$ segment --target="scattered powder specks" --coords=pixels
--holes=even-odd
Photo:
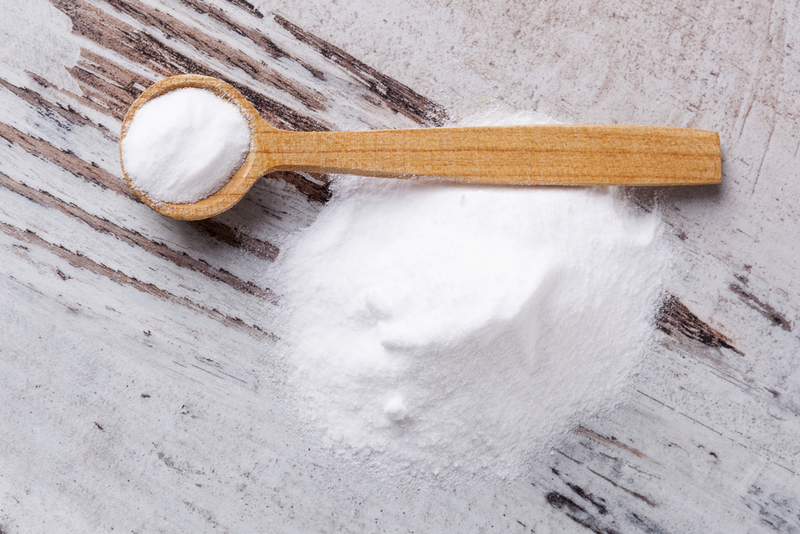
[[[282,339],[295,372],[291,379],[299,422],[318,430],[331,450],[353,458],[364,458],[390,473],[410,473],[489,472],[503,476],[515,475],[526,458],[541,452],[558,436],[582,419],[616,404],[626,390],[626,383],[647,349],[664,270],[658,214],[631,214],[609,189],[457,186],[398,180],[337,177],[333,197],[313,225],[302,231],[280,260],[284,311]]]
[[[250,148],[250,131],[247,121],[236,105],[206,90],[193,88],[184,88],[175,90],[149,101],[135,114],[121,144],[121,154],[124,168],[134,187],[152,200],[173,203],[192,203],[209,196],[221,188],[244,162]]]

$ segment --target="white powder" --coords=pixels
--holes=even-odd
[[[194,88],[184,88],[173,91],[149,101],[136,113],[122,142],[122,158],[124,167],[134,186],[152,200],[173,203],[192,203],[211,195],[222,187],[243,163],[250,150],[250,131],[247,121],[234,103],[225,100],[208,91]]]
[[[286,331],[281,334],[295,371],[289,382],[294,389],[298,419],[307,428],[317,429],[329,448],[351,459],[360,458],[390,474],[433,475],[485,472],[508,477],[518,473],[525,460],[545,450],[572,425],[620,401],[636,365],[644,355],[654,329],[652,324],[664,270],[657,214],[630,214],[609,189],[494,187],[463,186],[343,176],[335,178],[333,199],[281,258]]]
[[[408,411],[404,404],[402,397],[394,396],[385,404],[384,412],[389,419],[398,422],[402,421],[406,418]]]

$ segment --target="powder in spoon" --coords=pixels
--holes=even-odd
[[[250,129],[247,121],[236,105],[206,90],[194,88],[184,88],[167,93],[148,102],[136,112],[122,141],[121,156],[125,170],[134,187],[152,200],[173,203],[192,203],[209,196],[221,188],[246,160],[250,147]]]
[[[518,474],[529,456],[547,451],[554,439],[599,411],[615,406],[626,393],[631,375],[646,352],[654,332],[653,319],[666,271],[657,213],[632,213],[609,189],[488,187],[437,184],[340,176],[333,181],[333,197],[314,223],[279,258],[284,332],[279,333],[294,371],[290,380],[300,428],[315,429],[330,450],[353,460],[361,459],[391,475],[449,474],[483,472],[504,476]]]

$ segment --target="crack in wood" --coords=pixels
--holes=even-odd
[[[247,234],[220,222],[214,219],[205,219],[203,220],[188,222],[187,224],[212,237],[235,248],[240,248],[262,259],[269,261],[274,261],[277,257],[279,253],[278,247],[268,242],[253,237]]]
[[[591,513],[568,497],[555,491],[550,491],[545,498],[548,504],[554,508],[562,512],[573,521],[579,524],[597,534],[619,534],[619,531],[613,528],[603,526]]]
[[[245,0],[226,0],[227,2],[240,8],[258,18],[263,20],[264,15],[253,5]]]
[[[642,452],[621,442],[615,436],[607,437],[584,427],[579,425],[573,431],[573,433],[587,437],[604,444],[621,449],[632,454],[638,458],[647,458]]]
[[[74,268],[87,270],[95,274],[106,278],[118,284],[131,287],[139,291],[153,296],[165,301],[172,302],[209,317],[228,327],[234,328],[260,338],[275,341],[279,338],[273,334],[266,332],[256,325],[247,324],[240,318],[231,316],[193,301],[187,298],[175,295],[168,291],[96,262],[80,253],[71,251],[62,246],[50,242],[42,238],[28,228],[24,230],[0,221],[0,231],[19,241],[42,248],[55,255],[68,263]]]
[[[578,496],[592,504],[601,515],[606,515],[608,511],[606,504],[606,500],[600,497],[596,497],[591,493],[585,490],[576,484],[566,481],[565,482]]]
[[[98,130],[108,141],[118,142],[119,138],[106,127],[93,121],[70,106],[65,107],[47,100],[43,96],[28,88],[19,87],[0,77],[0,85],[31,106],[43,117],[53,122],[61,129],[69,131],[76,125],[81,126],[89,126]]]
[[[52,163],[73,175],[78,177],[91,184],[117,193],[137,202],[142,203],[124,180],[99,167],[95,164],[87,162],[73,153],[57,148],[43,139],[26,134],[8,124],[0,123],[0,136],[11,144],[20,147],[26,152],[45,161]]]
[[[323,72],[308,62],[293,56],[286,52],[271,39],[260,31],[242,26],[230,19],[224,11],[202,0],[180,0],[183,4],[193,9],[197,12],[206,15],[227,29],[245,37],[276,59],[286,59],[297,63],[319,80],[326,80]],[[251,13],[258,18],[263,18],[263,14],[256,10],[257,14]]]
[[[624,491],[630,495],[638,499],[652,507],[656,506],[655,502],[643,495],[639,493],[622,486],[616,482],[611,479],[588,467],[586,468],[595,475],[611,484],[611,485]]]
[[[82,48],[77,64],[67,70],[81,88],[83,95],[79,98],[84,101],[91,102],[95,108],[100,110],[121,122],[130,106],[141,92],[156,81],[129,70],[86,48]]]
[[[755,310],[769,320],[775,326],[777,326],[788,332],[792,331],[791,323],[787,320],[785,316],[777,311],[769,304],[764,302],[738,284],[732,283],[727,287],[732,291],[746,304],[751,308]]]
[[[656,317],[656,324],[660,330],[673,337],[678,334],[712,348],[726,348],[743,357],[745,354],[731,344],[731,340],[721,333],[711,327],[688,309],[675,295],[669,295],[664,301]]]
[[[280,15],[275,14],[274,19],[297,39],[315,50],[328,59],[350,72],[365,83],[371,93],[389,105],[391,109],[410,118],[425,126],[441,126],[448,117],[443,107],[417,93],[408,87],[370,67],[339,48],[296,26]]]
[[[569,481],[555,468],[551,466],[551,472],[561,479],[577,496],[591,504],[595,507],[600,515],[608,515],[608,510],[605,499],[601,497],[597,497],[591,493],[585,490],[577,484]]]
[[[286,182],[290,184],[307,197],[311,201],[322,203],[326,203],[332,196],[329,186],[329,181],[326,175],[314,174],[318,177],[322,177],[321,183],[316,183],[306,178],[300,173],[288,171],[275,171],[268,174],[269,179],[278,179]]]
[[[150,253],[184,268],[200,273],[211,279],[225,284],[239,291],[262,299],[273,304],[278,304],[278,298],[271,290],[258,287],[250,282],[245,281],[222,269],[214,268],[203,261],[194,258],[183,252],[176,251],[164,244],[153,241],[135,231],[123,228],[103,218],[91,214],[74,205],[65,202],[44,191],[38,190],[16,181],[0,172],[0,185],[42,206],[55,209],[82,222],[94,230],[98,232],[110,235],[132,246],[136,246]]]

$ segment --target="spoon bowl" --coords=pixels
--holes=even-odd
[[[133,190],[148,206],[169,217],[185,220],[198,220],[216,215],[235,205],[261,176],[275,170],[355,174],[367,176],[403,178],[417,176],[427,176],[454,182],[505,185],[613,185],[646,186],[715,184],[721,180],[721,161],[719,136],[713,132],[684,128],[625,125],[559,125],[409,129],[350,132],[289,132],[272,127],[262,119],[255,108],[232,86],[218,79],[196,75],[183,75],[164,79],[149,88],[134,102],[123,121],[120,146],[123,175]],[[215,193],[195,202],[182,204],[154,200],[136,186],[126,170],[122,144],[138,111],[149,102],[172,91],[184,88],[204,89],[237,106],[250,128],[250,150],[241,166]]]
[[[178,89],[193,88],[206,90],[223,99],[236,105],[246,120],[251,131],[250,150],[245,160],[239,168],[221,188],[211,195],[196,202],[183,204],[166,202],[151,199],[146,191],[139,190],[125,169],[124,155],[120,153],[124,177],[129,185],[141,200],[153,209],[169,217],[184,220],[196,220],[208,218],[225,211],[237,203],[263,174],[252,172],[254,162],[258,155],[253,143],[258,129],[275,129],[262,120],[257,111],[241,93],[230,85],[216,78],[197,75],[181,75],[163,79],[150,87],[141,94],[131,106],[122,124],[120,147],[137,112],[150,101]]]

